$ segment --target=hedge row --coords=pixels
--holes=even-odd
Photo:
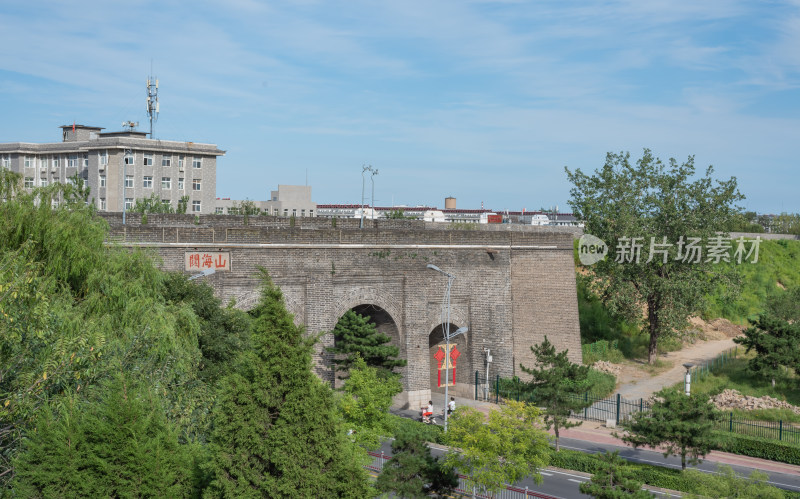
[[[647,485],[685,492],[692,491],[692,482],[683,476],[680,470],[646,464],[630,463],[630,467],[636,470],[636,479]],[[594,455],[576,451],[562,449],[558,452],[553,452],[550,461],[550,465],[555,467],[594,474],[598,470],[599,463]]]
[[[427,424],[407,418],[391,414],[389,415],[390,425],[390,431],[392,436],[396,435],[402,428],[417,433],[421,433],[426,441],[444,445],[444,434],[443,429],[440,425]]]
[[[736,454],[760,458],[792,464],[800,465],[800,446],[784,442],[752,436],[747,436],[724,432],[718,432],[719,437],[718,446],[719,450]]]

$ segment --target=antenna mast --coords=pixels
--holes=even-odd
[[[157,121],[159,112],[158,89],[159,84],[157,78],[150,76],[147,80],[147,113],[149,117],[150,125],[150,138],[153,139],[153,125],[155,121]]]

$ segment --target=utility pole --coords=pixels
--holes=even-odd
[[[376,217],[375,207],[374,190],[374,176],[378,174],[378,170],[377,168],[372,171],[371,177],[372,187],[372,201],[371,205],[372,211],[372,219],[374,220]]]

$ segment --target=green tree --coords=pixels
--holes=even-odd
[[[572,185],[570,204],[576,217],[585,222],[585,232],[602,239],[612,254],[592,266],[593,286],[614,313],[618,313],[630,321],[645,324],[649,334],[648,362],[655,362],[659,338],[687,328],[687,316],[702,309],[704,297],[720,282],[734,288],[738,281],[734,266],[713,264],[719,260],[706,254],[689,251],[694,237],[702,244],[723,247],[727,240],[717,233],[726,231],[741,210],[734,204],[744,198],[738,191],[736,179],[714,182],[710,166],[704,175],[694,180],[695,169],[693,156],[681,165],[671,158],[667,166],[645,149],[642,158],[632,165],[629,153],[608,154],[604,166],[591,177],[579,170],[565,170]],[[643,323],[643,308],[647,314]]]
[[[677,455],[681,457],[682,469],[686,469],[687,457],[689,463],[695,465],[715,446],[713,431],[716,421],[720,418],[720,414],[705,396],[694,394],[687,396],[678,390],[663,390],[656,395],[650,411],[635,413],[631,422],[625,424],[622,440],[631,444],[635,447],[644,446],[654,447],[664,446],[664,456]]]
[[[800,369],[800,355],[797,350],[800,345],[800,323],[792,323],[767,314],[760,315],[754,325],[744,331],[744,336],[734,338],[734,342],[746,347],[746,354],[755,349],[756,355],[748,361],[748,370],[767,379],[771,379],[774,388],[777,378],[785,375],[785,368]]]
[[[11,485],[17,497],[188,497],[193,495],[193,451],[191,446],[179,444],[178,431],[167,419],[159,398],[147,387],[133,384],[122,375],[117,375],[84,402],[75,397],[64,400],[60,412],[45,408],[37,420],[36,431],[30,432],[15,463],[16,475]]]
[[[444,463],[447,468],[469,475],[474,487],[488,493],[494,493],[500,490],[508,483],[513,483],[530,475],[539,484],[542,479],[539,470],[546,467],[549,460],[549,436],[542,427],[541,411],[532,405],[510,400],[499,410],[490,410],[487,421],[484,414],[468,407],[460,407],[450,416],[446,441],[453,449],[446,454]]]
[[[132,211],[145,215],[149,213],[174,213],[175,211],[169,202],[162,200],[158,194],[152,193],[150,197],[137,199]]]
[[[397,209],[389,212],[386,216],[387,219],[416,219],[415,217],[411,216],[406,216],[403,210],[401,209]]]
[[[405,498],[427,498],[434,494],[439,497],[448,496],[458,485],[458,476],[454,471],[444,468],[438,458],[433,457],[423,435],[419,432],[406,429],[399,432],[392,443],[392,458],[385,464],[381,473],[377,478],[376,487],[380,492],[392,494]]]
[[[211,440],[212,460],[208,468],[213,479],[205,493],[209,497],[365,497],[371,495],[366,473],[362,466],[365,455],[362,450],[348,441],[335,404],[333,393],[312,371],[312,352],[316,337],[306,337],[302,327],[295,326],[292,315],[286,310],[281,292],[265,274],[261,301],[252,313],[254,317],[252,348],[241,355],[235,371],[222,379],[213,415],[214,427]]]
[[[572,411],[577,411],[589,405],[582,396],[591,389],[591,382],[589,378],[589,366],[572,363],[567,356],[567,350],[557,353],[555,347],[545,336],[544,340],[541,344],[530,347],[536,359],[535,365],[531,368],[520,365],[523,372],[531,375],[531,379],[527,383],[527,388],[532,394],[537,405],[544,407],[544,421],[547,428],[553,428],[555,433],[556,452],[559,450],[559,442],[560,430],[578,426],[582,422],[570,422],[569,418]]]
[[[377,448],[381,438],[391,434],[391,423],[389,419],[389,409],[393,401],[393,397],[402,391],[402,386],[396,376],[380,377],[376,368],[368,367],[364,360],[358,357],[350,370],[350,375],[344,384],[343,391],[339,399],[345,425],[348,429],[354,431],[355,441],[363,447],[370,449]]]
[[[333,364],[342,370],[349,370],[357,357],[362,357],[368,366],[379,368],[391,373],[394,368],[405,366],[407,362],[403,359],[397,359],[400,350],[396,347],[390,344],[391,340],[389,336],[378,331],[374,323],[370,322],[370,317],[361,315],[352,310],[348,310],[337,323],[333,331],[336,346],[327,348],[328,352],[334,354]]]
[[[800,287],[794,287],[778,294],[768,297],[766,304],[766,313],[780,319],[796,323],[800,323]]]
[[[622,499],[626,498],[637,499],[645,499],[654,497],[652,493],[642,490],[642,483],[634,478],[635,471],[627,466],[627,462],[619,457],[619,450],[612,453],[608,452],[596,456],[599,462],[599,470],[594,473],[590,482],[581,483],[579,488],[581,493],[600,499]]]

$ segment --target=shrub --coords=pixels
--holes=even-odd
[[[733,433],[721,432],[716,432],[719,439],[718,444],[718,449],[722,451],[743,455],[800,465],[800,446],[790,443],[763,438],[741,435]]]
[[[411,419],[395,415],[389,415],[389,426],[392,436],[394,436],[402,432],[411,433],[420,433],[425,441],[440,444],[444,444],[444,435],[443,428],[437,425],[430,425]]]
[[[604,398],[610,396],[615,390],[617,381],[615,376],[609,373],[602,372],[594,369],[590,369],[588,378],[591,383],[591,388],[588,394],[592,397],[599,398]]]

